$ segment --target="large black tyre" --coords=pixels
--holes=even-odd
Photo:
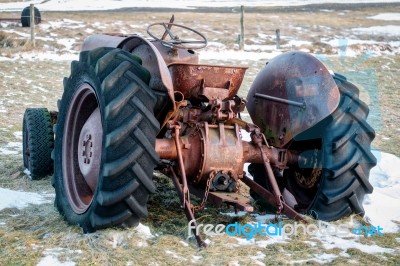
[[[151,74],[141,66],[141,60],[128,52],[112,48],[100,48],[87,52],[81,52],[79,61],[72,62],[70,78],[64,78],[64,91],[61,101],[56,130],[55,155],[55,171],[53,183],[55,187],[56,195],[55,204],[60,213],[71,224],[79,224],[85,232],[92,232],[98,229],[114,226],[136,226],[142,218],[147,217],[147,203],[149,194],[156,191],[151,177],[159,158],[154,148],[156,136],[160,126],[153,113],[156,100],[153,91],[147,86]],[[84,127],[95,113],[99,114],[97,129]],[[83,154],[86,160],[91,158],[89,176],[79,164]],[[74,147],[81,145],[82,135],[86,140],[86,147],[90,146],[91,150],[78,154],[79,148]],[[92,134],[93,138],[87,136]]]
[[[21,21],[22,27],[30,27],[30,6],[23,8],[21,15]],[[41,14],[39,10],[35,7],[34,8],[34,23],[37,24],[41,23]]]
[[[25,110],[23,121],[23,159],[24,167],[29,170],[31,179],[36,180],[44,177],[53,173],[53,161],[51,157],[51,153],[54,147],[54,139],[53,128],[50,114],[46,108],[29,108]]]
[[[303,157],[307,158],[308,165],[293,166],[283,172],[283,181],[280,185],[283,191],[284,187],[293,194],[297,202],[296,209],[317,219],[328,221],[336,220],[354,213],[364,216],[364,210],[362,204],[365,194],[372,193],[373,188],[369,182],[369,170],[376,165],[376,159],[371,152],[371,143],[375,136],[375,132],[366,121],[369,111],[368,106],[359,99],[359,89],[340,75],[334,75],[333,77],[340,91],[341,97],[338,108],[328,117],[321,122],[295,138],[288,148],[301,153]],[[249,168],[256,182],[268,188],[262,165],[253,164]]]

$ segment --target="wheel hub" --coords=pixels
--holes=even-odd
[[[93,192],[95,191],[98,180],[98,176],[100,168],[102,140],[102,132],[101,117],[99,108],[97,108],[91,115],[85,123],[81,131],[78,143],[78,161],[80,170],[85,180]]]

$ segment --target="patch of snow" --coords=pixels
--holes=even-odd
[[[374,189],[373,193],[365,196],[364,203],[364,207],[366,214],[364,218],[374,226],[379,226],[383,228],[383,233],[399,232],[399,227],[397,223],[400,223],[400,172],[398,167],[400,164],[400,158],[397,157],[391,154],[377,151],[373,151],[373,153],[377,159],[377,164],[371,171],[369,180]]]
[[[192,255],[191,262],[192,263],[199,263],[203,258],[204,257],[200,256]]]
[[[351,248],[358,249],[363,252],[371,254],[382,253],[393,253],[395,250],[388,248],[384,248],[374,244],[362,244],[356,240],[364,236],[359,236],[353,235],[351,239],[347,238],[345,239],[337,236],[318,234],[312,238],[320,241],[323,248],[326,249],[332,249],[337,248],[346,251]]]
[[[233,212],[225,212],[227,213],[220,212],[220,214],[225,215],[232,217],[240,217],[245,215],[249,213],[248,212],[242,211],[238,211],[237,213]]]
[[[179,255],[174,251],[169,250],[165,250],[165,253],[171,257],[172,257],[179,260],[183,261],[187,261],[187,258],[184,257]]]
[[[317,245],[317,243],[312,241],[303,241],[303,243],[310,245],[312,247],[318,246]]]
[[[48,1],[34,0],[29,3],[34,3],[37,8],[42,11],[61,11],[66,10],[70,11],[91,10],[109,10],[132,7],[141,8],[160,8],[183,9],[193,9],[197,7],[238,7],[243,4],[243,1],[235,0],[213,1],[215,0],[197,0],[199,1],[183,0],[157,1],[139,0],[134,1],[128,0],[103,0],[105,1],[89,0],[84,1],[78,0],[50,0]],[[262,0],[249,0],[245,2],[245,6],[300,6],[312,4],[320,4],[321,0],[290,0],[286,1]],[[3,3],[0,7],[0,11],[16,11],[20,12],[23,8],[27,6],[27,2],[11,2],[9,3]],[[355,0],[330,0],[323,3],[358,3],[361,1]],[[399,2],[396,0],[363,0],[362,3],[391,2]]]
[[[381,13],[374,16],[367,17],[367,18],[377,20],[392,21],[396,20],[400,20],[400,13]]]
[[[251,256],[250,258],[256,260],[264,260],[266,256],[265,254],[260,251],[257,251],[256,255]]]
[[[91,34],[95,32],[95,30],[90,28],[85,29],[85,32],[89,34]]]
[[[208,48],[212,48],[225,49],[226,47],[226,45],[222,43],[218,42],[214,42],[210,41],[212,42],[208,42],[207,45]]]
[[[119,232],[113,233],[111,237],[113,239],[110,241],[112,246],[114,249],[118,247],[119,246],[121,246],[125,239],[125,234]]]
[[[31,172],[26,168],[23,172],[28,176],[30,177],[31,176]]]
[[[257,33],[257,36],[264,39],[269,38],[275,38],[275,36],[273,35],[269,35],[262,33]]]
[[[52,255],[47,255],[41,259],[37,265],[38,266],[56,266],[54,265],[61,266],[75,266],[76,264],[75,262],[69,261],[64,262],[60,262],[56,256]]]
[[[73,45],[74,45],[76,41],[74,40],[76,39],[66,38],[62,38],[57,40],[57,43],[62,45],[65,46],[65,50],[71,50]]]
[[[233,237],[237,242],[236,246],[257,246],[263,248],[265,248],[270,245],[280,243],[287,243],[286,239],[287,240],[291,240],[289,238],[285,237],[270,237],[266,240],[259,240],[254,238],[247,240],[246,238],[234,237]]]
[[[46,89],[39,86],[33,85],[32,87],[35,89],[45,93],[46,93],[50,92]]]
[[[180,242],[183,246],[188,247],[189,245],[189,244],[183,241],[180,241]]]
[[[351,30],[356,33],[361,34],[383,35],[392,36],[399,36],[400,34],[400,25],[386,25],[382,26],[375,26],[363,28],[352,28]]]
[[[253,44],[249,45],[245,45],[244,51],[247,52],[265,52],[272,51],[276,50],[276,45],[272,45],[258,44]],[[253,41],[255,41],[254,39]]]
[[[321,38],[321,41],[328,44],[333,47],[338,47],[354,45],[360,44],[364,44],[373,45],[382,44],[382,42],[375,41],[371,40],[364,40],[348,38],[344,39],[339,39],[335,38],[333,39]]]
[[[76,265],[76,263],[72,261],[68,260],[64,262],[59,262],[58,257],[61,253],[74,254],[83,254],[82,250],[70,250],[63,248],[57,247],[59,248],[55,248],[47,249],[42,254],[46,256],[42,258],[37,265],[38,266],[51,266],[55,265],[60,266],[72,266]]]
[[[207,238],[207,239],[204,240],[204,243],[207,245],[209,245],[213,242],[211,240]]]
[[[5,147],[8,148],[10,148],[18,150],[22,150],[22,143],[20,142],[10,142],[8,143],[7,143]]]
[[[147,247],[148,245],[148,243],[144,241],[139,241],[141,240],[137,241],[136,240],[135,245],[138,247]]]
[[[17,155],[19,152],[18,151],[10,150],[4,148],[0,148],[0,155]]]
[[[16,57],[13,59],[38,60],[44,60],[63,61],[71,61],[79,59],[78,52],[74,53],[63,53],[65,54],[52,53],[48,52],[44,53],[31,52],[29,53],[22,53],[18,56],[20,57]]]
[[[292,47],[290,46],[298,47],[304,45],[310,45],[313,43],[309,41],[295,40],[290,40],[287,45],[284,46],[287,46]]]
[[[267,246],[279,243],[287,243],[290,239],[286,237],[285,238],[281,237],[270,237],[269,239],[265,240],[257,240],[255,243],[255,245],[262,248],[266,248]]]
[[[0,188],[0,210],[7,208],[19,208],[19,209],[27,207],[30,204],[34,204],[38,205],[47,203],[51,203],[52,201],[53,200],[49,199],[49,195],[45,195],[37,193],[11,190],[10,189]]]
[[[21,140],[22,140],[22,131],[15,131],[17,132],[13,132],[13,136],[14,135],[16,139]]]
[[[140,224],[135,228],[135,230],[137,233],[145,238],[153,238],[154,236],[151,232],[149,227],[142,224],[143,223],[138,223]]]
[[[336,258],[337,258],[337,255],[333,254],[322,253],[324,254],[319,254],[315,256],[315,261],[322,264],[324,263],[328,263],[332,261]]]
[[[322,264],[329,263],[331,262],[338,257],[338,256],[334,254],[322,253],[324,254],[318,254],[313,256],[315,257],[308,259],[291,261],[291,264],[306,264],[309,262],[314,262]]]

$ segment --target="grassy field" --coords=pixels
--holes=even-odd
[[[360,243],[347,249],[339,248],[338,239],[315,238],[301,235],[282,240],[257,238],[254,243],[226,236],[211,237],[212,245],[205,249],[198,249],[193,238],[187,241],[187,223],[170,180],[160,174],[156,174],[155,179],[158,191],[151,199],[149,206],[149,217],[141,223],[151,228],[151,234],[146,234],[140,229],[109,229],[90,234],[82,234],[80,228],[66,224],[51,203],[54,191],[50,184],[50,178],[33,182],[24,174],[20,144],[23,112],[28,107],[45,107],[56,110],[56,101],[62,96],[62,78],[69,75],[70,60],[58,60],[73,50],[77,53],[84,38],[90,34],[106,32],[139,33],[145,35],[147,25],[154,22],[170,20],[171,11],[122,10],[103,12],[42,12],[43,23],[37,27],[37,47],[33,48],[29,42],[29,30],[12,24],[0,29],[0,87],[0,150],[0,187],[10,189],[44,193],[50,202],[21,209],[11,208],[0,211],[0,265],[35,265],[44,256],[53,256],[62,262],[74,262],[79,265],[95,264],[108,265],[228,265],[301,264],[305,263],[341,265],[346,264],[395,265],[400,262],[400,233],[386,234],[382,237],[357,238],[351,235],[347,241]],[[356,57],[337,57],[338,48],[322,43],[321,39],[359,38],[383,42],[400,41],[399,36],[355,35],[351,28],[387,25],[387,21],[367,20],[368,16],[392,11],[399,6],[383,5],[381,7],[371,6],[334,6],[337,11],[327,12],[330,7],[318,8],[258,8],[246,9],[245,20],[246,46],[275,45],[275,29],[281,29],[283,50],[301,49],[326,56],[320,56],[321,60],[336,72],[345,74],[361,88],[361,96],[372,108],[370,120],[376,130],[377,135],[373,144],[374,148],[400,156],[400,104],[399,99],[400,69],[400,55],[390,51],[390,46],[364,45],[348,45],[348,50],[360,52]],[[223,44],[220,52],[234,49],[239,31],[239,12],[222,9],[217,11],[207,10],[186,12],[174,10],[177,22],[192,27],[206,35],[210,42]],[[203,63],[238,65],[245,65],[249,67],[240,92],[240,96],[245,96],[258,71],[266,63],[265,59],[258,60],[220,58],[204,60]],[[215,209],[208,205],[207,209],[196,214],[200,223],[227,224],[237,221],[244,222],[255,220],[251,215],[236,217],[220,214],[233,211],[226,209]],[[40,60],[40,53],[55,53],[54,60]],[[294,39],[308,42],[294,47],[288,46]],[[19,13],[0,13],[0,17],[19,17]],[[379,51],[381,56],[366,56],[368,50]],[[384,252],[370,253],[361,247],[369,247]],[[334,223],[350,223],[349,218]],[[400,25],[400,21],[391,21],[390,25]],[[27,53],[33,54],[29,60],[23,55]],[[358,223],[363,223],[359,217],[353,217]],[[333,248],[329,243],[337,243]],[[16,57],[21,59],[5,60]]]

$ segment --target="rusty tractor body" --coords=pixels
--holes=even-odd
[[[246,67],[209,65],[199,64],[198,54],[194,50],[205,46],[208,42],[203,35],[185,26],[174,24],[173,19],[168,23],[154,23],[147,28],[152,40],[136,35],[105,34],[89,36],[83,44],[80,59],[71,64],[71,76],[64,80],[64,95],[60,102],[55,130],[53,183],[56,190],[56,206],[69,223],[80,225],[87,232],[111,226],[131,226],[147,215],[147,195],[156,191],[151,176],[155,168],[171,178],[181,198],[182,206],[189,221],[195,218],[194,212],[204,207],[207,200],[215,205],[228,204],[237,210],[254,211],[250,199],[239,194],[240,181],[249,186],[254,199],[266,201],[277,215],[284,214],[290,218],[305,221],[304,213],[325,220],[334,220],[354,212],[363,214],[362,201],[364,194],[373,192],[368,180],[369,169],[375,165],[375,159],[370,152],[370,145],[375,133],[365,122],[368,111],[358,97],[358,89],[340,75],[332,75],[321,62],[311,55],[301,52],[289,52],[272,59],[260,72],[251,87],[246,100],[236,96],[246,71]],[[176,29],[194,32],[198,39],[183,39],[172,32]],[[249,123],[239,118],[246,106],[254,123]],[[194,206],[190,201],[190,193],[202,199],[200,206]],[[249,170],[254,178],[249,178],[243,170],[244,163],[251,163]],[[152,34],[153,27],[161,27],[161,35]],[[246,130],[251,138],[243,141],[242,136]],[[203,241],[197,236],[198,245],[204,245]]]

